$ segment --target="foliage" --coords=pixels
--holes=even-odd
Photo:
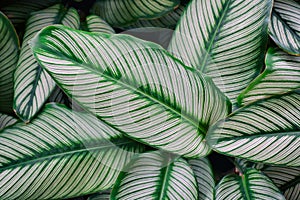
[[[0,192],[0,199],[190,199],[228,200],[237,199],[282,199],[295,200],[300,198],[300,13],[300,3],[295,0],[167,0],[160,1],[140,0],[50,0],[38,2],[34,1],[16,0],[0,4]],[[153,33],[174,30],[171,38]],[[159,38],[157,43],[149,41],[143,32]],[[226,160],[221,166],[215,159]],[[134,31],[141,33],[139,37],[133,36]]]

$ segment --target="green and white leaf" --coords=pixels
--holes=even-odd
[[[26,22],[32,12],[38,11],[42,9],[44,9],[57,3],[61,2],[61,0],[45,0],[41,1],[31,0],[19,0],[15,1],[9,1],[8,5],[5,6],[0,10],[5,13],[14,25],[15,27],[19,28],[22,24]]]
[[[55,84],[51,77],[41,68],[33,56],[30,43],[32,38],[43,28],[49,25],[61,23],[62,24],[74,28],[79,28],[79,16],[76,10],[72,8],[67,10],[62,5],[58,4],[35,13],[27,21],[26,29],[20,54],[14,77],[15,84],[14,87],[14,109],[16,113],[23,121],[28,122],[32,119],[41,108],[51,93],[55,86]]]
[[[82,30],[90,32],[100,32],[112,34],[115,33],[114,29],[105,21],[98,16],[96,15],[90,15],[86,17],[86,19],[82,25]]]
[[[263,169],[263,173],[267,175],[282,192],[287,200],[295,200],[300,199],[300,167],[283,167],[269,166]]]
[[[170,12],[178,6],[181,0],[120,0],[116,1],[106,0],[96,0],[91,10],[92,13],[98,15],[106,21],[113,26],[125,26],[135,22],[139,19],[150,19],[157,18],[166,14]]]
[[[197,184],[192,170],[187,162],[181,158],[174,158],[170,155],[159,151],[141,154],[138,158],[132,160],[128,166],[126,166],[119,176],[113,188],[111,195],[111,200],[134,199],[147,199],[151,200],[164,199],[180,200],[185,199],[197,199]]]
[[[101,192],[100,192],[92,195],[88,197],[88,199],[86,200],[110,200],[110,197],[111,191],[109,190]]]
[[[0,114],[0,131],[6,127],[7,127],[16,123],[17,123],[18,120],[11,116],[1,113]]]
[[[275,0],[271,19],[269,25],[269,35],[278,46],[290,54],[300,56],[300,2],[296,0],[297,1],[291,0]]]
[[[228,175],[223,178],[219,183],[216,188],[216,200],[230,200],[234,199],[245,200],[264,200],[262,199],[269,200],[269,199],[276,200],[285,200],[284,196],[280,193],[279,189],[275,186],[269,178],[258,171],[254,169],[249,169],[241,176],[235,175]]]
[[[197,182],[198,188],[198,199],[201,200],[214,200],[215,198],[215,186],[214,177],[210,162],[207,158],[202,158],[200,159],[194,159],[188,160],[188,162],[193,170]]]
[[[265,60],[266,68],[263,73],[258,76],[240,95],[238,99],[239,104],[241,105],[250,103],[260,99],[264,99],[277,94],[281,94],[300,88],[300,57],[290,55],[282,51],[277,48],[270,48],[267,53]]]
[[[255,102],[239,109],[230,115],[223,121],[219,122],[211,128],[207,136],[208,143],[211,145],[214,150],[220,153],[241,158],[247,159],[251,161],[260,162],[271,164],[291,166],[300,166],[300,92],[292,92],[286,94]]]
[[[180,19],[181,15],[182,15],[185,8],[185,6],[181,5],[179,5],[178,8],[175,9],[169,13],[166,14],[158,18],[152,19],[142,19],[138,20],[132,24],[131,24],[127,27],[124,28],[126,29],[138,28],[151,27],[157,27],[174,29]]]
[[[128,35],[110,35],[102,33],[89,33],[60,26],[50,26],[36,36],[33,47],[36,58],[39,62],[50,74],[67,95],[71,97],[83,107],[96,115],[118,130],[143,143],[188,157],[197,157],[207,155],[211,150],[203,139],[210,125],[226,116],[230,111],[230,101],[216,88],[211,80],[203,75],[194,72],[172,56],[159,45],[141,40]]]
[[[68,105],[70,104],[68,97],[64,93],[57,85],[54,90],[52,92],[48,99],[48,102],[52,102]]]
[[[168,50],[174,55],[183,60],[185,64],[192,66],[196,69],[210,76],[218,87],[230,98],[231,102],[235,104],[237,97],[259,73],[263,65],[263,61],[267,43],[267,34],[268,20],[271,12],[272,4],[272,0],[254,0],[250,1],[240,0],[193,0],[188,6],[186,11],[183,15],[175,31]]]
[[[79,113],[69,110],[65,106],[56,104],[48,104],[43,112],[39,115],[29,124],[19,123],[2,130],[0,133],[0,195],[2,199],[57,199],[83,195],[109,189],[115,182],[120,170],[128,163],[133,156],[140,152],[144,151],[144,147],[136,142],[126,139],[117,131],[106,125],[95,117],[89,114]]]
[[[13,113],[13,84],[14,86],[13,79],[13,74],[17,64],[19,51],[19,42],[18,37],[15,30],[13,26],[7,17],[0,11],[0,106],[0,112]]]

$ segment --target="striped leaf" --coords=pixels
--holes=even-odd
[[[6,127],[7,127],[16,123],[17,123],[17,119],[14,118],[14,117],[1,113],[0,114],[0,131]]]
[[[49,25],[60,23],[73,28],[79,28],[79,16],[76,10],[72,8],[67,10],[61,5],[58,4],[44,10],[34,13],[27,22],[26,29],[20,54],[14,78],[15,83],[14,88],[14,109],[16,113],[23,121],[27,122],[34,117],[44,104],[54,88],[55,84],[51,78],[39,65],[36,61],[32,53],[30,44],[31,40],[35,35],[38,32],[43,28]]]
[[[228,175],[224,177],[216,187],[216,200],[230,200],[234,199],[245,200],[264,200],[262,199],[269,200],[285,200],[284,196],[280,193],[279,189],[274,185],[270,179],[258,171],[254,169],[248,169],[242,176],[234,175]]]
[[[263,171],[274,183],[283,193],[286,199],[289,200],[296,200],[300,199],[300,167],[283,167],[270,166],[263,169]]]
[[[113,188],[111,195],[111,200],[120,199],[118,200],[125,199],[166,199],[178,200],[187,199],[197,199],[197,184],[192,170],[187,162],[181,158],[173,158],[169,155],[161,152],[156,151],[156,152],[142,154],[137,158],[132,160],[128,166],[121,172]]]
[[[212,170],[211,165],[208,159],[206,158],[202,158],[200,159],[192,159],[188,161],[188,162],[193,170],[197,182],[198,188],[198,199],[201,200],[214,200],[215,198],[215,187],[214,176]]]
[[[296,0],[275,0],[271,19],[269,25],[269,35],[278,46],[290,54],[300,56],[300,2]]]
[[[226,98],[214,85],[210,79],[191,70],[178,60],[174,58],[159,45],[141,40],[128,35],[110,35],[102,33],[93,34],[60,26],[51,26],[40,32],[35,39],[33,46],[33,50],[38,61],[51,75],[64,92],[75,100],[82,106],[127,135],[143,143],[188,157],[197,157],[207,155],[210,151],[208,145],[203,140],[209,126],[221,118],[225,117],[230,110],[230,104]]]
[[[241,0],[193,0],[188,7],[175,31],[169,47],[169,51],[176,56],[182,59],[187,64],[192,66],[198,70],[203,72],[210,76],[218,87],[229,97],[232,103],[237,103],[236,99],[240,92],[247,87],[250,82],[258,75],[263,65],[263,56],[266,48],[267,40],[267,31],[268,21],[272,6],[272,0],[253,0],[249,1]]]
[[[119,132],[109,127],[95,117],[89,114],[79,113],[72,111],[61,105],[55,104],[48,104],[43,112],[28,125],[21,123],[8,127],[0,132],[0,195],[2,199],[52,199],[72,197],[96,192],[110,188],[114,183],[122,167],[128,163],[132,157],[139,152],[143,151],[144,147],[130,140],[123,138]]]
[[[107,190],[108,191],[105,191],[94,194],[90,196],[89,196],[87,200],[110,200],[110,197],[111,191]]]
[[[51,94],[48,99],[48,102],[54,102],[62,104],[69,105],[70,103],[68,98],[62,90],[61,90],[57,85]]]
[[[274,95],[284,93],[300,88],[300,57],[290,55],[282,51],[277,48],[270,48],[267,53],[265,61],[266,63],[266,68],[263,73],[256,78],[240,95],[238,99],[239,104],[247,104],[254,101],[261,99],[267,98]]]
[[[132,23],[140,19],[149,19],[156,18],[162,16],[167,13],[172,11],[175,7],[179,5],[180,0],[120,0],[116,1],[106,0],[97,0],[94,4],[91,10],[92,13],[98,15],[106,21],[113,26],[124,26]]]
[[[82,28],[80,29],[90,32],[99,32],[108,33],[110,34],[115,33],[115,32],[111,26],[105,21],[98,16],[94,15],[91,15],[87,16],[85,21],[82,24]]]
[[[18,59],[19,49],[19,44],[18,37],[13,26],[6,16],[0,11],[0,106],[0,112],[11,113],[13,112],[13,84],[13,73],[16,67]]]
[[[166,14],[158,18],[152,19],[141,19],[131,24],[127,27],[124,28],[126,29],[137,28],[150,27],[154,27],[169,28],[174,29],[176,26],[186,6],[180,5],[175,9],[169,13]]]
[[[31,13],[39,10],[44,9],[57,3],[61,2],[61,0],[45,0],[41,1],[31,0],[15,0],[17,1],[11,0],[13,1],[9,1],[8,5],[5,6],[1,8],[1,11],[5,13],[14,25],[15,27],[20,28],[24,28],[20,26],[25,23],[28,18],[29,18]]]
[[[209,144],[218,152],[228,155],[247,159],[253,161],[257,161],[271,164],[291,166],[300,166],[300,92],[293,92],[282,95],[273,97],[262,101],[258,101],[241,108],[230,115],[223,121],[218,123],[212,127],[207,137]]]

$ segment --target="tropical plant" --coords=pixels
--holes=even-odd
[[[189,199],[227,200],[238,199],[252,200],[261,199],[279,199],[296,200],[300,197],[300,2],[295,0],[138,0],[63,0],[32,1],[15,0],[0,3],[0,199]],[[174,29],[171,36],[157,34]],[[144,35],[149,34],[160,39],[149,39]]]

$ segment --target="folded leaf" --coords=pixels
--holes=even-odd
[[[265,168],[264,167],[263,171],[274,183],[283,193],[286,199],[289,200],[295,200],[300,199],[300,167],[283,167],[269,166]]]
[[[113,26],[122,26],[127,25],[136,21],[141,18],[142,19],[147,19],[156,18],[161,16],[173,10],[173,9],[180,4],[180,0],[120,0],[116,1],[106,0],[97,0],[93,6],[91,12],[94,14],[98,15],[106,21]]]
[[[266,58],[266,68],[263,73],[256,78],[240,95],[238,99],[239,104],[247,104],[254,101],[261,99],[267,98],[277,94],[281,94],[300,88],[300,57],[290,55],[282,51],[277,48],[270,48],[267,53]]]
[[[275,0],[271,19],[269,25],[269,35],[278,46],[290,54],[295,55],[300,55],[300,17],[300,5],[299,1],[289,0]]]
[[[282,95],[273,97],[262,101],[258,101],[241,108],[230,115],[224,121],[220,122],[213,126],[207,136],[208,143],[211,145],[214,150],[223,154],[260,162],[279,165],[296,166],[300,166],[300,92],[292,92]]]
[[[13,104],[13,74],[17,64],[19,51],[19,42],[18,37],[15,30],[13,26],[7,17],[0,11],[0,106],[0,112],[13,113],[13,108],[12,110]]]
[[[276,200],[285,200],[284,196],[280,193],[279,189],[275,186],[269,178],[262,174],[258,171],[254,169],[248,169],[242,176],[234,175],[228,175],[224,177],[216,187],[216,200],[230,200],[234,199],[247,200],[269,199]]]
[[[64,92],[75,100],[82,106],[99,117],[110,125],[137,140],[157,148],[190,157],[195,157],[207,155],[210,150],[204,139],[208,127],[221,118],[225,117],[230,110],[230,104],[224,95],[216,88],[211,80],[200,74],[191,71],[178,60],[172,57],[159,45],[141,40],[128,35],[120,35],[94,34],[78,31],[60,26],[51,26],[40,32],[35,39],[33,50],[38,61],[51,75]]]
[[[14,124],[17,123],[17,119],[14,118],[14,117],[4,114],[0,113],[0,131],[6,127]]]
[[[27,20],[26,28],[21,51],[16,71],[14,77],[15,81],[14,90],[14,108],[16,113],[23,121],[27,122],[31,120],[41,108],[51,93],[55,86],[54,82],[48,74],[39,66],[34,57],[31,50],[30,43],[35,34],[43,28],[49,25],[61,23],[62,24],[74,28],[79,28],[79,16],[76,10],[72,8],[67,10],[61,5],[58,4],[35,13]]]
[[[94,15],[90,15],[86,17],[86,21],[84,22],[82,26],[82,30],[84,30],[90,32],[98,32],[111,33],[109,34],[115,33],[114,29],[105,21],[98,16]]]
[[[210,162],[207,158],[203,158],[199,159],[194,159],[188,160],[188,162],[191,166],[195,175],[198,187],[198,200],[214,200],[215,198],[215,186],[214,177]]]
[[[120,199],[154,199],[152,200],[161,199],[172,199],[176,200],[189,199],[197,199],[197,184],[192,170],[186,161],[181,158],[172,158],[172,156],[156,151],[157,152],[141,154],[137,159],[133,159],[130,163],[120,174],[113,188],[111,195],[111,200]]]
[[[168,49],[171,53],[180,58],[188,65],[190,65],[210,76],[218,87],[229,97],[232,103],[236,103],[236,99],[240,92],[247,87],[250,82],[258,75],[263,65],[263,56],[266,49],[267,41],[267,31],[268,21],[272,6],[272,0],[253,0],[249,1],[241,0],[193,0],[188,6],[179,23],[174,34]]]
[[[0,196],[4,199],[54,199],[72,197],[96,192],[110,188],[115,182],[119,172],[129,161],[135,154],[143,151],[144,147],[130,140],[123,138],[119,132],[109,127],[93,116],[89,114],[79,113],[72,111],[61,105],[52,104],[48,104],[43,112],[28,125],[21,123],[16,124],[5,129],[0,132]]]

